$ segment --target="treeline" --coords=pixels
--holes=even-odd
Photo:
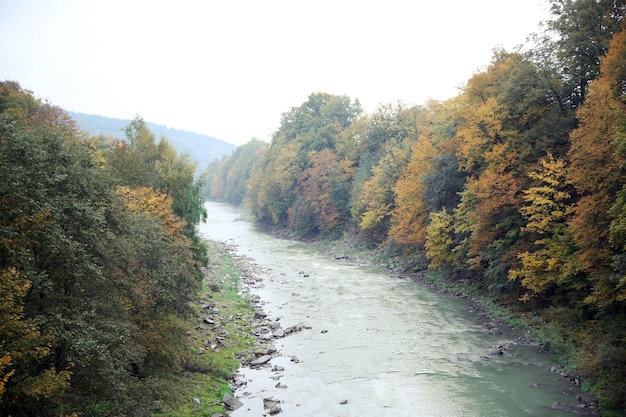
[[[195,179],[195,166],[186,155],[179,155],[166,140],[157,141],[141,119],[134,119],[126,129],[127,141],[101,142],[82,133],[64,111],[38,99],[14,82],[0,82],[0,416],[60,416],[149,415],[157,404],[166,404],[175,393],[171,382],[188,356],[185,332],[190,299],[202,285],[200,267],[206,263],[206,249],[196,235],[194,226],[206,216],[201,193],[202,184]]]
[[[269,145],[254,141],[237,149],[233,155],[209,166],[207,196],[245,205],[260,224],[287,231],[302,238],[336,238],[357,233],[362,243],[403,259],[405,270],[428,270],[477,288],[530,318],[541,328],[545,339],[553,344],[587,380],[586,385],[598,395],[605,416],[626,414],[626,171],[626,60],[625,1],[594,0],[551,0],[552,14],[543,34],[536,34],[531,45],[515,52],[496,50],[488,67],[470,78],[459,95],[445,102],[432,101],[419,106],[383,105],[373,114],[363,114],[358,101],[322,93],[311,94],[305,103],[286,112]]]

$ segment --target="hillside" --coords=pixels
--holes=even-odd
[[[204,135],[188,131],[180,130],[149,122],[145,122],[147,126],[154,135],[159,138],[164,136],[180,153],[185,152],[189,153],[192,159],[198,162],[198,172],[203,172],[209,163],[216,159],[220,159],[223,155],[230,155],[236,146],[211,136]],[[101,135],[113,135],[117,137],[124,138],[123,130],[130,122],[130,120],[119,119],[73,112],[68,112],[71,117],[76,121],[80,129],[94,136]]]

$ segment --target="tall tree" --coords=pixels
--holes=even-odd
[[[619,24],[626,15],[626,2],[622,0],[551,0],[551,10],[553,17],[548,23],[548,28],[556,34],[556,54],[560,64],[567,95],[567,101],[571,107],[578,107],[585,100],[590,82],[597,78],[600,73],[600,58],[608,51],[610,38],[620,30]]]
[[[602,305],[614,300],[614,285],[611,281],[613,258],[615,251],[621,251],[610,242],[610,226],[614,219],[609,213],[615,202],[615,197],[621,190],[625,182],[623,169],[625,157],[617,151],[620,126],[624,124],[624,116],[626,109],[622,96],[623,70],[603,72],[600,78],[591,84],[587,100],[577,112],[579,127],[571,133],[571,149],[568,155],[570,162],[568,179],[577,191],[579,197],[569,224],[575,239],[581,251],[580,255],[581,267],[593,278],[595,290],[589,301]],[[620,54],[617,50],[623,49],[619,43],[615,43],[616,51],[610,55],[608,60],[616,59]],[[621,34],[616,40],[623,39]]]

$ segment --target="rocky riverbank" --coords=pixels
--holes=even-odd
[[[264,301],[257,295],[253,294],[253,290],[260,288],[263,284],[260,276],[263,272],[258,266],[245,257],[238,257],[240,265],[244,266],[244,270],[252,273],[244,273],[240,282],[240,290],[250,301],[254,309],[254,313],[249,323],[251,334],[255,338],[254,346],[250,349],[240,353],[239,358],[241,366],[229,381],[233,392],[241,392],[243,397],[247,399],[253,394],[245,391],[245,387],[253,380],[245,375],[251,370],[264,375],[260,378],[255,378],[258,384],[262,378],[266,385],[281,389],[289,388],[280,381],[287,365],[286,360],[291,366],[300,362],[296,355],[288,358],[282,357],[276,346],[276,341],[283,338],[299,332],[313,329],[307,324],[303,323],[288,325],[283,324],[280,317],[269,318],[264,309]],[[261,402],[263,415],[275,415],[281,412],[281,400],[273,397],[263,397]],[[224,403],[229,411],[234,411],[245,405],[240,400],[230,396],[224,396]],[[234,257],[235,247],[230,247]],[[276,359],[280,359],[281,364],[274,363]]]

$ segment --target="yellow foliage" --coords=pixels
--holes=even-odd
[[[13,365],[11,355],[9,354],[4,354],[6,355],[0,358],[0,400],[5,392],[5,387],[7,382],[9,378],[13,376],[16,370],[9,368]]]
[[[71,372],[65,371],[57,372],[55,368],[51,367],[35,378],[30,378],[25,381],[23,388],[23,392],[27,395],[33,397],[38,400],[43,399],[48,399],[53,397],[62,395],[64,391],[68,388],[71,375]]]
[[[33,365],[50,354],[50,350],[45,339],[32,321],[24,318],[24,298],[31,285],[29,280],[23,278],[13,267],[0,271],[0,398],[6,391],[6,384],[16,373],[14,366],[24,366]],[[26,396],[37,398],[50,398],[61,395],[69,385],[70,372],[66,370],[57,373],[53,366],[41,372],[21,378],[14,390]]]
[[[454,244],[452,236],[453,228],[452,216],[444,209],[439,212],[434,212],[430,214],[430,223],[427,227],[426,250],[426,254],[430,262],[429,267],[433,269],[440,270],[447,267],[456,266],[457,262],[454,250]]]
[[[534,294],[540,294],[545,292],[554,285],[563,285],[578,273],[579,268],[574,255],[575,249],[570,235],[566,226],[566,220],[571,211],[568,202],[570,195],[565,190],[567,183],[565,162],[549,154],[539,162],[542,168],[528,175],[533,179],[539,181],[539,184],[524,191],[524,200],[527,204],[520,208],[520,212],[528,221],[524,230],[540,237],[534,241],[535,250],[523,252],[517,256],[521,263],[521,268],[509,270],[509,279],[521,281],[522,286],[532,291],[524,296],[521,300],[528,300]]]
[[[125,202],[127,209],[132,212],[138,214],[147,214],[159,219],[165,232],[170,236],[181,236],[183,232],[185,223],[172,210],[172,201],[166,194],[160,193],[148,187],[139,187],[133,188],[125,186],[119,186],[116,190],[117,194],[121,196]]]
[[[361,214],[360,226],[362,230],[373,229],[381,225],[384,220],[391,217],[395,204],[395,193],[394,186],[400,174],[402,168],[402,164],[406,159],[406,151],[400,148],[391,148],[386,156],[373,169],[373,176],[365,182],[356,203],[363,206],[363,211]]]
[[[539,181],[543,184],[524,190],[524,200],[528,204],[519,209],[521,213],[528,221],[525,230],[542,234],[552,231],[559,221],[562,226],[567,216],[572,212],[567,202],[571,195],[563,189],[567,186],[566,171],[566,165],[564,161],[560,159],[555,159],[552,154],[548,154],[548,156],[540,161],[542,167],[539,171],[531,172],[528,177]]]
[[[467,97],[464,105],[459,108],[460,123],[456,135],[459,145],[457,152],[461,168],[468,172],[476,171],[485,165],[488,154],[494,146],[504,144],[509,137],[513,136],[514,132],[505,129],[502,124],[504,110],[494,97],[490,97],[472,101],[472,97]]]

